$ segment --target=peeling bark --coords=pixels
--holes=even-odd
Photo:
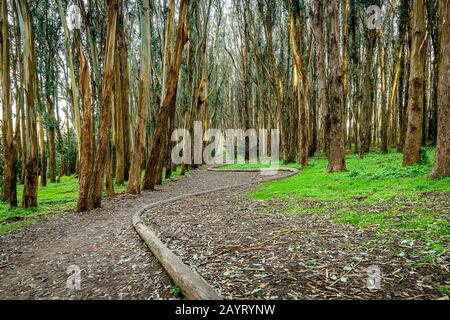
[[[450,72],[450,5],[449,0],[440,0],[439,5],[441,18],[440,35],[440,59],[438,74],[437,102],[438,112],[438,135],[436,156],[434,166],[430,178],[436,179],[437,178],[446,177],[450,176],[450,108],[449,104],[450,100],[449,94]]]

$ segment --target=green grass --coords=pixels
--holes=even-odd
[[[21,208],[9,209],[9,203],[0,202],[0,233],[8,232],[16,229],[22,226],[30,224],[34,222],[34,218],[40,215],[56,212],[69,211],[75,208],[78,196],[79,182],[77,178],[73,176],[64,176],[59,183],[48,183],[46,187],[39,186],[38,193],[38,207],[34,208],[26,209]],[[115,192],[118,194],[126,192],[126,185],[121,186],[115,186]],[[21,203],[23,191],[23,185],[18,185],[18,202]],[[172,179],[179,179],[179,171],[172,174]]]
[[[182,290],[179,285],[174,284],[171,288],[171,292],[174,298],[187,301],[188,299],[183,295]]]
[[[405,168],[401,167],[402,155],[398,153],[391,153],[387,155],[383,155],[376,153],[370,153],[362,160],[356,155],[347,155],[347,171],[342,173],[326,174],[327,162],[325,158],[312,159],[309,165],[303,169],[300,175],[278,182],[265,185],[262,189],[252,195],[256,199],[284,198],[295,197],[299,199],[307,199],[338,202],[343,203],[363,198],[365,203],[372,204],[381,201],[390,201],[400,196],[412,200],[420,200],[420,193],[439,191],[450,192],[450,178],[433,181],[427,180],[427,175],[431,169],[430,165]],[[241,164],[240,168],[246,166]]]
[[[394,152],[384,155],[374,152],[361,159],[356,155],[347,155],[347,172],[335,174],[327,174],[327,159],[322,156],[311,159],[310,164],[302,169],[300,174],[285,180],[265,184],[258,190],[249,195],[256,200],[265,200],[276,199],[285,201],[285,213],[290,215],[313,214],[329,214],[336,223],[349,223],[364,228],[375,228],[381,236],[391,231],[400,232],[401,236],[408,239],[419,239],[423,246],[419,249],[428,251],[431,258],[448,253],[449,225],[449,210],[450,178],[431,180],[427,178],[434,160],[434,150],[430,149],[422,154],[423,160],[422,164],[406,168],[402,166],[402,154]],[[439,208],[433,207],[433,200],[422,195],[433,192],[441,193]],[[236,164],[225,167],[229,169],[255,168],[259,165]],[[288,166],[298,167],[294,163]]]
[[[450,285],[445,285],[440,287],[440,291],[443,296],[449,296],[450,294]]]

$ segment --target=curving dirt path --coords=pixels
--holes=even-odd
[[[191,172],[187,177],[175,182],[168,183],[153,192],[144,192],[141,196],[120,195],[104,202],[103,208],[87,213],[68,212],[48,215],[40,218],[37,223],[10,233],[0,235],[0,299],[171,299],[171,281],[134,230],[131,223],[131,215],[148,204],[180,195],[250,182],[261,182],[272,177],[254,173],[221,173],[209,172],[205,168]],[[66,272],[68,267],[75,265],[81,269],[81,279],[80,290],[67,289],[66,284],[69,276]]]

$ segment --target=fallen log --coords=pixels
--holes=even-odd
[[[160,241],[153,231],[147,227],[142,223],[140,223],[135,226],[136,230],[147,245],[151,251],[160,262],[163,267],[171,278],[181,289],[183,294],[190,300],[220,300],[222,299],[218,293],[197,273],[181,261],[182,260],[178,257]]]
[[[159,261],[173,282],[179,286],[184,296],[190,300],[222,300],[222,297],[206,282],[204,278],[188,266],[165,245],[161,241],[156,235],[154,231],[144,224],[141,218],[142,214],[151,209],[165,204],[172,203],[188,198],[194,197],[225,190],[254,184],[260,182],[250,182],[241,184],[228,186],[206,191],[188,194],[157,202],[146,206],[132,216],[132,222],[135,229],[145,243],[153,254]],[[207,170],[218,172],[261,172],[265,174],[275,171],[281,171],[290,172],[290,174],[281,178],[275,176],[265,181],[266,182],[283,179],[298,174],[299,170],[291,168],[274,169],[230,170],[225,170],[215,167]]]

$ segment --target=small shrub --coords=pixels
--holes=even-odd
[[[173,285],[171,291],[172,295],[177,298],[180,298],[182,296],[182,292],[180,287],[177,285]]]
[[[425,166],[429,166],[431,163],[431,161],[428,154],[426,149],[422,148],[421,148],[419,152],[420,160],[420,165]]]
[[[440,291],[443,296],[447,296],[450,295],[450,285],[444,285],[446,286],[441,286],[440,289]]]

